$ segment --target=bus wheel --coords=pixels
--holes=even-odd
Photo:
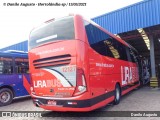
[[[13,92],[8,88],[3,88],[1,89],[0,90],[0,106],[4,106],[10,104],[12,102],[13,98]]]
[[[116,105],[119,104],[121,97],[121,90],[119,85],[117,84],[116,83],[114,95],[115,96],[114,101],[115,106]]]

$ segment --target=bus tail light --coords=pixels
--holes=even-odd
[[[76,89],[74,95],[76,96],[81,94],[87,91],[86,84],[86,82],[83,70],[81,69],[77,69],[77,73],[76,84]]]

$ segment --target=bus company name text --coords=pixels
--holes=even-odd
[[[133,67],[121,66],[121,77],[122,85],[126,85],[129,83],[135,82],[133,81],[137,79],[136,78],[138,77],[138,74],[137,67]]]
[[[61,82],[58,80],[36,80],[38,81],[33,81],[34,88],[42,88],[55,87],[62,87]]]

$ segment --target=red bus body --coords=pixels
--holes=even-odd
[[[115,86],[120,85],[121,95],[123,95],[128,92],[139,86],[139,81],[138,68],[137,64],[132,62],[118,59],[110,57],[104,56],[96,52],[89,44],[84,24],[84,19],[79,15],[73,15],[74,27],[74,39],[55,40],[30,48],[29,53],[29,61],[31,77],[32,84],[31,93],[32,98],[35,105],[48,110],[59,111],[90,111],[101,107],[115,100]],[[130,49],[132,49],[127,43],[111,34],[99,26],[94,23],[94,26],[111,36],[119,42]],[[45,41],[43,38],[39,41]],[[51,36],[52,37],[56,37],[59,35]],[[32,37],[32,31],[31,34]]]

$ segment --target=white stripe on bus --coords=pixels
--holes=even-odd
[[[49,72],[53,75],[59,80],[60,80],[60,81],[64,88],[65,87],[71,87],[70,83],[61,75],[57,72],[53,70],[47,69],[42,69],[48,71]]]

